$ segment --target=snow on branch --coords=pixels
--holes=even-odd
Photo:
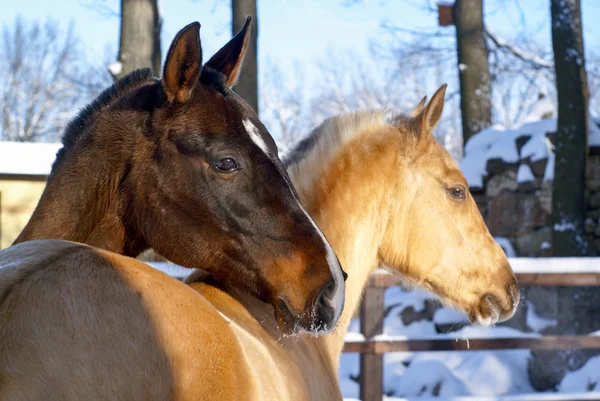
[[[554,64],[552,61],[548,61],[534,54],[525,51],[508,42],[508,41],[501,37],[492,33],[488,30],[486,30],[486,35],[498,48],[503,49],[511,53],[518,58],[526,62],[531,64],[535,67],[539,69],[547,69],[554,68]]]

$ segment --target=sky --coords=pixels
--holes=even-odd
[[[435,5],[435,0],[364,0],[356,2],[345,0],[258,0],[259,38],[259,52],[260,62],[270,58],[285,68],[292,65],[294,60],[311,61],[324,57],[332,49],[353,49],[366,54],[369,41],[376,41],[381,34],[380,24],[386,21],[401,27],[414,30],[436,28],[436,15],[422,10],[429,3]],[[74,22],[76,31],[92,57],[104,61],[108,50],[116,57],[119,29],[119,20],[117,16],[106,15],[105,9],[118,11],[119,0],[19,0],[3,2],[0,20],[1,25],[12,24],[17,16],[30,20],[45,20],[48,16],[66,26],[70,21]],[[179,29],[196,19],[202,24],[201,36],[204,55],[211,55],[231,37],[229,0],[158,0],[164,21],[163,36],[163,53]],[[521,30],[545,44],[550,44],[549,17],[549,0],[485,0],[484,4],[486,13],[486,26],[494,32],[509,38]],[[597,48],[600,43],[600,28],[597,23],[600,18],[600,0],[582,0],[585,48]],[[522,28],[518,7],[519,2],[526,20],[526,27]],[[453,31],[452,27],[443,29]]]

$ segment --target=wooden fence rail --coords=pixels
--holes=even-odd
[[[384,306],[384,293],[386,288],[402,284],[402,279],[394,275],[377,272],[371,276],[364,295],[360,310],[360,327],[365,341],[346,341],[343,352],[360,352],[360,400],[365,401],[381,401],[384,394],[383,387],[383,355],[388,352],[451,351],[472,351],[518,349],[546,350],[583,349],[600,349],[600,336],[577,335],[567,336],[534,336],[524,333],[522,337],[458,339],[442,335],[437,338],[406,339],[383,336]],[[516,272],[517,278],[520,286],[600,286],[600,259],[596,259],[599,265],[572,273],[548,272]]]

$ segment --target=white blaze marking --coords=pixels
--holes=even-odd
[[[326,257],[335,285],[334,295],[332,300],[328,300],[331,306],[334,310],[334,324],[336,324],[340,317],[343,310],[345,298],[345,284],[340,264],[331,246],[322,232],[300,202],[295,195],[293,195],[300,208],[313,226],[324,243],[326,251]],[[270,154],[266,144],[260,135],[256,126],[248,119],[244,119],[243,124],[251,139],[268,157]]]
[[[250,137],[255,144],[268,156],[269,152],[266,144],[260,135],[259,135],[257,127],[248,119],[244,119],[243,124]]]

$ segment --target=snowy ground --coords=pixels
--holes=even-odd
[[[480,351],[474,352],[432,352],[410,353],[389,353],[384,356],[384,392],[395,397],[434,396],[494,395],[526,393],[535,392],[527,380],[526,362],[530,351],[520,350],[497,352]],[[467,317],[449,308],[436,310],[433,321],[423,320],[404,325],[399,316],[400,311],[410,305],[418,312],[424,309],[426,299],[435,299],[431,294],[419,291],[408,292],[398,288],[389,288],[385,295],[385,306],[391,308],[384,322],[384,333],[390,336],[404,336],[410,338],[437,337],[436,323],[441,324],[465,322]],[[344,397],[357,399],[359,392],[358,383],[351,378],[358,375],[358,354],[343,354],[339,372]],[[504,327],[481,329],[467,326],[449,335],[455,338],[467,338],[501,336],[520,336],[525,334],[512,329]],[[359,327],[358,318],[350,327],[349,339],[356,339]]]
[[[429,397],[488,396],[496,400],[498,396],[507,396],[506,401],[510,400],[511,396],[536,393],[528,380],[527,361],[530,356],[530,350],[508,350],[503,351],[435,352],[407,353],[389,353],[384,356],[384,392],[390,396],[399,398],[388,398],[389,401],[398,400],[403,397],[425,399]],[[436,324],[464,322],[466,317],[452,309],[446,308],[437,310],[432,321],[424,320],[405,325],[400,318],[398,312],[408,306],[413,306],[417,312],[423,310],[426,299],[434,297],[424,292],[416,291],[407,292],[399,288],[391,288],[386,291],[385,306],[391,308],[384,322],[384,334],[390,336],[402,336],[406,338],[429,338],[433,337],[454,338],[500,337],[521,336],[538,336],[535,332],[556,324],[554,320],[545,319],[538,316],[533,308],[528,310],[527,324],[535,333],[524,333],[508,327],[478,328],[468,326],[449,334],[437,334]],[[600,356],[590,360],[582,369],[568,374],[559,386],[559,392],[568,393],[580,393],[592,390],[600,391]],[[344,398],[356,400],[359,395],[359,386],[355,379],[359,374],[358,354],[344,354],[341,360],[339,376]],[[347,340],[354,341],[361,339],[358,318],[351,325]],[[597,258],[589,269],[598,268],[600,262]],[[600,392],[594,395],[588,394],[593,399],[600,399]]]

